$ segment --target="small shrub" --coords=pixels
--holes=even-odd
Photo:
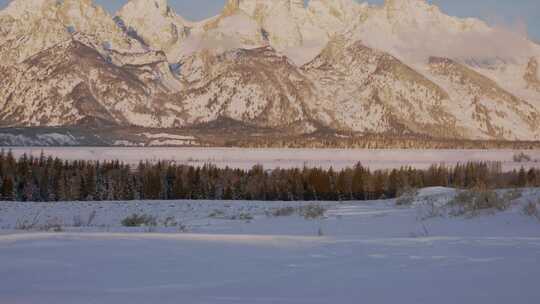
[[[32,230],[35,226],[35,224],[32,224],[30,223],[26,220],[17,219],[15,226],[15,229],[18,230]]]
[[[165,227],[174,227],[178,226],[178,223],[175,218],[176,217],[170,216],[164,219],[163,224]]]
[[[415,201],[418,195],[418,190],[413,188],[407,188],[400,192],[399,194],[398,192],[398,197],[396,201],[396,205],[401,206],[405,206],[412,205]]]
[[[169,216],[168,218],[167,216],[163,222],[163,226],[168,227],[176,227],[178,232],[186,232],[188,231],[188,227],[185,225],[177,221],[175,217],[173,216]]]
[[[514,201],[522,197],[523,195],[523,191],[519,189],[512,189],[512,190],[505,192],[503,196],[503,200],[510,202]]]
[[[243,220],[248,221],[253,220],[253,216],[251,214],[242,212],[238,215],[233,215],[231,218],[231,220]]]
[[[178,233],[179,232],[184,233],[189,231],[189,230],[188,226],[180,223],[177,226]]]
[[[241,221],[242,220],[253,220],[254,218],[251,214],[247,213],[241,213],[239,217]]]
[[[532,202],[528,202],[523,208],[523,213],[528,216],[533,216],[540,220],[540,214],[538,208],[537,203]],[[539,202],[540,204],[540,201]]]
[[[209,215],[210,218],[220,218],[224,217],[225,214],[224,211],[216,209],[212,211]]]
[[[299,213],[306,219],[315,219],[323,217],[326,210],[325,208],[319,205],[308,205],[304,206],[299,209]]]
[[[41,230],[45,231],[56,232],[61,232],[63,231],[62,226],[63,226],[63,222],[61,218],[55,217],[48,220],[47,221],[44,226],[41,227]]]
[[[425,198],[423,203],[418,210],[418,219],[423,220],[421,221],[426,220],[432,218],[444,216],[440,206],[437,204],[437,200],[436,199],[432,197],[427,197],[429,198]]]
[[[287,206],[289,207],[286,207],[275,209],[272,211],[271,215],[276,217],[285,216],[292,216],[296,211],[297,210],[293,207]]]
[[[141,215],[135,214],[132,215],[127,217],[122,220],[121,225],[127,227],[131,227],[150,226],[156,226],[157,224],[155,217],[154,217],[150,215],[143,214]]]
[[[94,209],[88,216],[88,217],[85,222],[83,220],[81,216],[82,215],[77,215],[73,216],[73,227],[80,227],[84,226],[87,227],[91,226],[92,223],[96,216],[96,212]]]
[[[31,220],[25,219],[17,219],[15,227],[16,230],[32,230],[36,228],[39,222],[40,215],[38,212]]]
[[[510,201],[500,197],[495,191],[484,189],[476,188],[469,190],[459,192],[449,204],[450,206],[455,208],[451,214],[456,216],[463,215],[476,215],[479,211],[484,210],[492,209],[500,211],[504,211],[510,207]]]

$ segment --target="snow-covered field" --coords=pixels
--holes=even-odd
[[[508,150],[400,150],[331,149],[254,149],[232,148],[161,148],[79,147],[16,147],[4,149],[13,151],[14,155],[19,156],[23,154],[39,156],[43,150],[45,155],[56,156],[66,160],[115,160],[119,159],[130,164],[136,164],[142,160],[156,161],[163,160],[173,161],[184,164],[199,165],[206,163],[212,163],[220,167],[228,166],[238,168],[248,169],[257,164],[261,164],[268,168],[279,167],[283,168],[300,167],[304,165],[328,168],[331,166],[337,169],[352,166],[358,162],[373,169],[398,168],[402,166],[411,166],[422,169],[438,163],[454,164],[458,162],[477,161],[499,161],[503,163],[503,168],[507,170],[540,165],[540,150],[525,151],[531,158],[531,162],[514,162],[512,157],[520,151]]]
[[[310,203],[286,202],[169,201],[131,202],[0,203],[0,303],[335,303],[539,303],[538,282],[540,278],[540,218],[523,213],[525,204],[540,200],[540,189],[528,189],[505,212],[484,211],[475,216],[450,216],[445,205],[456,193],[451,188],[423,189],[412,206],[397,207],[394,200],[338,203],[318,203],[327,209],[323,218],[307,220],[296,213],[280,217],[272,215],[276,209],[286,207],[300,208]],[[121,219],[134,213],[155,216],[156,227],[125,228],[120,225]],[[47,227],[61,232],[43,232]],[[14,230],[25,226],[27,230]]]

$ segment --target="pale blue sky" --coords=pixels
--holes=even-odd
[[[446,12],[451,15],[466,17],[478,17],[487,21],[493,23],[516,27],[521,24],[526,24],[529,35],[536,40],[540,42],[540,0],[429,0],[442,8]],[[179,14],[191,20],[197,20],[214,15],[223,7],[225,0],[169,0],[170,5],[174,7]],[[128,0],[93,0],[104,6],[113,13],[115,11]],[[369,3],[379,4],[384,2],[384,0],[368,0]],[[4,7],[10,0],[0,0],[0,7]],[[358,0],[360,3],[364,0]]]

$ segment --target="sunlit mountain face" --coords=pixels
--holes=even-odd
[[[0,14],[0,72],[5,76],[0,79],[0,123],[2,127],[63,128],[83,130],[89,126],[124,129],[122,136],[147,128],[183,130],[188,133],[203,129],[208,134],[233,125],[253,133],[264,132],[287,135],[330,134],[403,136],[479,140],[540,140],[540,45],[514,32],[491,26],[477,19],[451,17],[424,0],[388,0],[382,5],[360,4],[353,0],[312,0],[307,3],[297,0],[229,0],[219,15],[195,23],[184,18],[164,0],[134,0],[127,2],[114,16],[90,0],[14,0]]]

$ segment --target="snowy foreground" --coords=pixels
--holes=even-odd
[[[321,203],[326,209],[324,218],[308,220],[298,214],[275,216],[275,210],[288,206],[299,208],[307,203],[181,201],[177,202],[0,203],[0,303],[250,303],[540,303],[540,294],[537,289],[540,278],[540,221],[538,217],[524,214],[524,205],[539,201],[540,189],[528,189],[505,212],[483,211],[474,216],[451,216],[445,206],[455,193],[452,189],[432,188],[422,190],[412,206],[397,207],[394,200],[344,203]],[[157,226],[130,228],[120,226],[122,219],[134,213],[152,215]]]
[[[59,157],[64,160],[77,160],[110,161],[119,160],[129,164],[135,165],[142,161],[149,161],[154,162],[159,160],[170,161],[182,164],[201,166],[207,163],[212,163],[219,167],[229,167],[245,169],[249,169],[253,166],[259,164],[269,169],[278,167],[283,168],[295,168],[303,166],[340,169],[353,166],[360,161],[363,166],[373,169],[399,168],[403,166],[410,166],[420,169],[426,169],[431,165],[444,163],[450,165],[468,162],[494,161],[501,162],[504,170],[520,169],[522,166],[528,168],[538,166],[540,162],[540,150],[531,150],[523,151],[530,157],[530,161],[520,162],[515,162],[513,157],[521,151],[509,150],[441,150],[387,149],[383,150],[355,149],[259,149],[237,148],[173,148],[85,147],[6,147],[5,150],[11,150],[17,158],[25,154],[39,157],[42,152],[47,156]]]

